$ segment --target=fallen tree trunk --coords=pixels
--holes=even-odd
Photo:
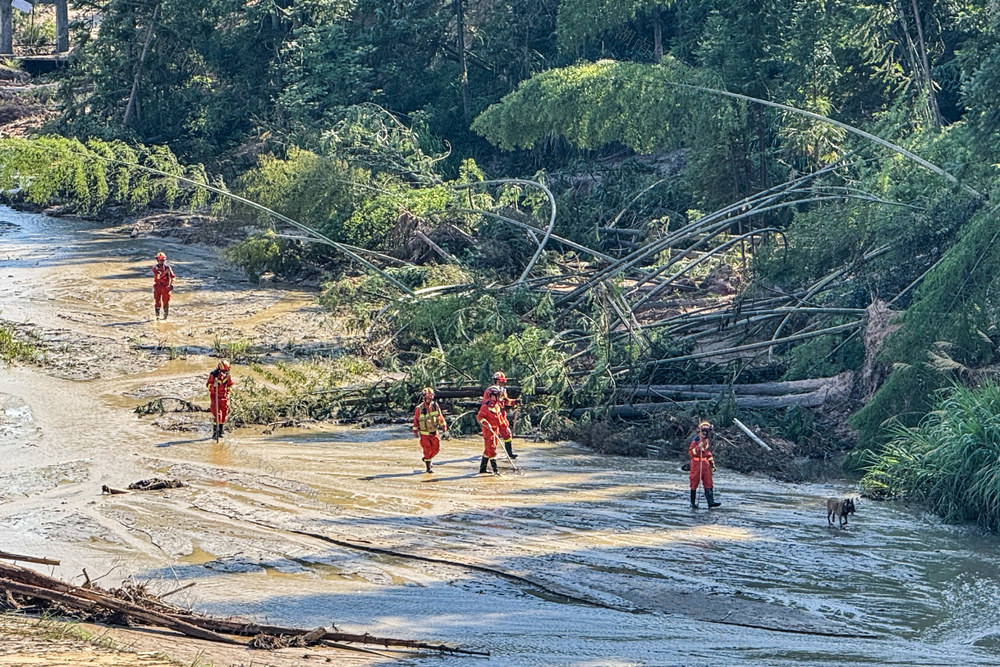
[[[56,566],[60,565],[60,561],[58,560],[30,556],[20,555],[2,551],[0,551],[0,559],[27,562],[46,565],[52,565]]]
[[[215,642],[244,646],[248,643],[219,633],[247,637],[254,637],[261,634],[277,636],[302,637],[304,643],[319,642],[343,642],[422,649],[460,654],[489,656],[489,653],[412,640],[378,637],[366,633],[362,635],[314,629],[289,628],[200,616],[170,605],[142,592],[138,599],[144,606],[123,600],[114,593],[89,587],[78,587],[27,568],[0,562],[0,590],[26,598],[46,600],[68,609],[98,616],[103,612],[116,612],[157,627],[163,627],[188,636]],[[160,597],[183,590],[186,586]]]
[[[116,611],[159,627],[164,627],[188,636],[220,643],[242,645],[244,643],[191,624],[173,617],[144,609],[135,605],[122,602],[90,590],[75,589],[78,595],[56,591],[50,588],[35,586],[0,577],[0,587],[12,593],[32,598],[48,600],[72,609],[92,613],[102,610]]]
[[[683,400],[610,405],[587,408],[578,408],[569,412],[571,417],[578,418],[589,412],[602,412],[610,416],[625,418],[639,418],[647,416],[651,413],[666,411],[680,411],[696,407],[706,401],[719,399],[721,395],[712,395],[706,394],[699,400]],[[733,396],[735,407],[753,409],[777,409],[791,407],[816,408],[827,402],[832,396],[830,392],[823,390],[806,394],[794,394],[782,396]]]
[[[700,392],[717,395],[731,392],[736,395],[766,395],[771,396],[808,393],[833,386],[838,386],[852,374],[846,373],[831,377],[791,381],[729,385],[719,384],[685,384],[621,386],[617,388],[617,393],[641,396],[669,395],[679,393]]]
[[[207,629],[234,635],[251,637],[260,634],[276,636],[305,636],[314,631],[302,629],[240,621],[218,619],[189,614],[178,616],[187,622]],[[314,636],[314,640],[355,643],[393,647],[415,648],[471,655],[490,655],[486,652],[452,647],[442,644],[432,644],[415,640],[379,637],[368,634],[356,634],[332,631],[326,631],[321,635]]]

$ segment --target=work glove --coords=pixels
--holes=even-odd
[[[445,430],[442,433],[442,439],[446,440],[450,440],[451,439],[450,432],[451,431]]]
[[[711,471],[714,473],[716,471],[716,467],[713,463],[711,466]]]

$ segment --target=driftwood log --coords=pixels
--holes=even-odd
[[[26,568],[0,562],[0,591],[7,595],[53,603],[57,608],[97,616],[114,613],[191,637],[231,645],[250,646],[251,642],[244,638],[266,635],[278,638],[298,638],[294,643],[278,641],[273,646],[292,645],[308,645],[326,642],[351,643],[430,650],[457,654],[489,656],[488,652],[478,651],[419,641],[329,631],[324,628],[303,629],[275,626],[200,616],[162,602],[162,598],[190,586],[184,586],[157,598],[147,594],[140,588],[137,593],[131,590],[103,591],[92,584],[82,587],[73,585]],[[266,645],[259,640],[254,645]]]
[[[60,565],[60,561],[52,559],[14,554],[0,550],[0,559],[27,562],[39,564],[56,566]]]

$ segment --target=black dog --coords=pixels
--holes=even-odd
[[[839,527],[844,528],[848,522],[848,514],[855,514],[855,505],[853,499],[847,498],[842,500],[835,498],[829,498],[827,502],[828,520],[828,524],[833,525],[833,517],[839,517]]]

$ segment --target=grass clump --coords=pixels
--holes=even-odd
[[[13,328],[9,326],[0,326],[0,360],[9,363],[17,361],[30,362],[35,362],[39,360],[40,356],[39,350],[36,345],[19,337],[15,332]]]
[[[895,426],[892,431],[892,438],[878,455],[872,455],[872,462],[861,482],[866,495],[878,498],[902,497],[922,504],[948,521],[975,521],[991,530],[1000,529],[1000,387],[992,380],[977,387],[956,385],[944,392],[934,407],[916,427]]]

